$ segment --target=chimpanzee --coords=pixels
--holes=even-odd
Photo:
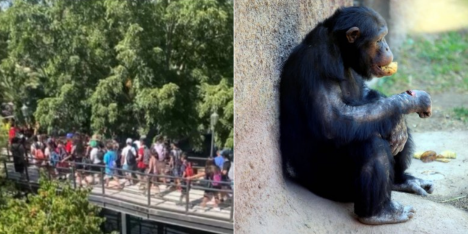
[[[413,217],[414,209],[410,206],[404,206],[391,200],[391,190],[415,193],[425,196],[433,191],[433,182],[416,178],[404,172],[410,164],[413,147],[413,143],[406,124],[405,114],[418,113],[421,118],[429,117],[431,113],[431,98],[426,92],[415,90],[387,97],[367,86],[364,81],[390,74],[384,69],[393,61],[393,55],[384,38],[388,31],[385,20],[372,9],[361,7],[340,8],[329,18],[318,24],[292,52],[283,65],[280,84],[280,147],[284,171],[287,176],[316,194],[329,199],[345,202],[354,202],[354,210],[360,222],[367,224],[380,224],[404,222]]]

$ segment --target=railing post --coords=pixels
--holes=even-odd
[[[26,171],[24,171],[26,175],[26,179],[28,184],[28,187],[31,192],[33,191],[31,186],[29,174],[29,156],[27,150],[25,149],[24,153],[25,161],[26,161],[24,169]]]
[[[41,177],[41,169],[42,163],[41,163],[36,166],[37,170],[37,171],[38,179],[37,177],[38,183],[40,181]]]
[[[148,173],[147,182],[147,194],[148,204],[148,208],[150,207],[151,203],[151,185],[152,187],[151,182],[151,175],[152,174]]]
[[[30,165],[29,164],[29,157],[27,152],[25,148],[24,154],[26,155],[24,155],[25,159],[25,170],[26,178],[29,184],[29,171],[28,169]]]
[[[45,167],[47,172],[49,181],[52,180],[51,176],[50,167],[51,166],[47,165]]]
[[[5,173],[7,181],[9,179],[8,176],[8,175],[7,160],[3,160]]]
[[[75,190],[76,188],[76,180],[75,176],[76,168],[75,170],[75,165],[73,162],[72,167],[72,176],[71,176],[73,180],[73,186]]]
[[[7,150],[7,160],[10,160],[10,154],[9,147],[10,149],[9,144],[10,143],[7,143],[6,152]]]
[[[191,185],[191,181],[190,180],[186,180],[186,213],[188,213],[189,207],[189,197]],[[184,179],[186,178],[181,178]]]
[[[128,233],[127,224],[127,217],[126,213],[122,212],[121,215],[121,228],[122,234],[126,234]]]
[[[231,187],[232,194],[231,205],[230,217],[230,221],[233,221],[233,217],[234,205],[234,194],[233,187]],[[232,184],[231,186],[233,186]]]
[[[101,169],[101,174],[100,178],[102,186],[102,194],[104,198],[105,195],[105,190],[104,175],[104,167],[99,168]]]

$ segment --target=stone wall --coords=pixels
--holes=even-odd
[[[235,48],[234,52],[235,60],[235,86],[234,90],[235,98],[235,126],[236,182],[235,227],[236,233],[267,233],[265,226],[274,219],[270,219],[272,215],[279,217],[289,215],[282,212],[287,205],[286,198],[275,191],[285,186],[280,165],[280,158],[278,150],[278,89],[280,69],[282,63],[287,57],[293,47],[299,43],[306,33],[313,29],[318,22],[329,16],[340,6],[353,4],[351,0],[319,0],[315,1],[307,0],[294,1],[272,0],[259,0],[255,1],[239,0],[235,1],[235,20],[234,24],[235,36]],[[296,230],[294,224],[289,230]]]

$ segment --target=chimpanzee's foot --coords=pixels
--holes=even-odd
[[[412,178],[414,179],[410,179],[405,182],[401,184],[394,184],[392,190],[397,191],[412,193],[415,193],[422,196],[427,196],[427,195],[432,193],[434,189],[433,181],[429,180],[424,180],[417,178]]]
[[[381,213],[374,216],[365,218],[361,217],[358,218],[359,221],[365,224],[374,225],[389,224],[405,222],[412,218],[415,212],[415,210],[410,206],[404,206],[396,202],[392,201]]]

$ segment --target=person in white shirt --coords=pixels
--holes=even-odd
[[[156,141],[153,146],[153,147],[156,152],[158,156],[157,163],[157,174],[162,177],[158,177],[162,180],[163,184],[166,185],[167,184],[166,175],[166,157],[168,152],[165,148],[163,138],[162,136],[158,136]],[[156,180],[159,181],[159,179]]]
[[[140,140],[136,140],[132,143],[137,146],[136,147],[138,150],[141,146],[141,141]]]
[[[99,165],[103,165],[102,159],[101,161],[98,156],[99,150],[98,142],[96,141],[91,141],[91,145],[90,146],[92,147],[90,153],[90,159],[94,165],[98,165],[99,166],[93,166],[91,167],[91,171],[93,171],[93,183],[94,185],[95,177],[99,177],[100,171],[101,173],[101,168]]]
[[[132,142],[133,142],[131,138],[126,139],[126,147],[123,148],[121,155],[121,161],[122,169],[127,170],[124,173],[130,185],[134,184],[133,183],[133,178],[134,174],[135,173],[131,172],[136,170],[136,161],[137,153],[134,147],[132,146]],[[132,156],[134,160],[130,159],[131,155]],[[131,153],[132,155],[129,154]]]

